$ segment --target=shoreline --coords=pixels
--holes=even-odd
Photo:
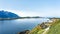
[[[56,20],[58,21],[60,19],[50,19],[53,21],[51,22],[47,21],[49,22],[44,22],[38,25],[34,28],[31,30],[29,30],[28,34],[31,34],[37,31],[38,33],[42,34],[46,33],[49,29],[50,27],[48,26],[51,26],[55,21],[56,23]],[[36,32],[35,34],[37,34]],[[48,29],[48,27],[49,27],[49,28]],[[41,31],[40,32],[40,30],[41,30]]]

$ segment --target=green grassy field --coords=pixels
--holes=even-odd
[[[58,21],[52,25],[47,33],[48,34],[60,34],[60,20]]]

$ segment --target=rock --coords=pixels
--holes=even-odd
[[[39,26],[43,27],[41,28],[44,29],[48,27],[49,26],[45,25],[45,23],[43,23]]]
[[[31,31],[28,30],[24,30],[26,31],[19,32],[18,34],[27,34]]]

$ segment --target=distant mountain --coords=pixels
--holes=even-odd
[[[1,12],[0,10],[0,18],[18,18],[19,16],[11,12],[6,11],[2,10]]]

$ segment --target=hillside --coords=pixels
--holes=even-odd
[[[45,24],[45,25],[42,23],[44,25],[42,27],[40,26],[41,24],[37,26],[33,29],[31,30],[29,34],[60,34],[60,19],[51,19],[54,21],[50,23],[50,22]],[[45,26],[47,25],[47,27],[43,28]]]
[[[1,12],[0,10],[0,19],[3,18],[18,18],[19,16],[11,12],[6,11],[2,10]]]
[[[49,34],[60,34],[60,20],[58,21],[57,21],[52,25],[51,26],[48,32],[46,33]]]

